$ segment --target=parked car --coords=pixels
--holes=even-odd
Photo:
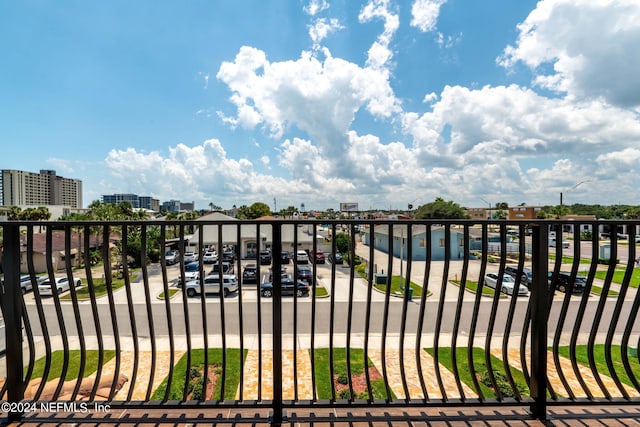
[[[335,264],[343,264],[343,258],[341,254],[342,253],[336,252],[338,253],[330,253],[328,259],[329,257],[329,261]]]
[[[310,284],[313,278],[313,273],[311,268],[307,265],[303,264],[298,264],[300,265],[296,265],[296,275],[297,279],[302,280]]]
[[[309,262],[309,257],[306,251],[302,250],[298,250],[296,253],[296,263],[304,264]]]
[[[555,237],[551,237],[550,239],[549,237],[549,246],[552,247],[556,247],[557,243],[557,242]],[[566,240],[562,240],[562,247],[565,248],[569,248],[570,246],[570,242]]]
[[[532,281],[532,270],[524,266],[521,273],[521,278],[520,282],[530,288]],[[506,266],[504,273],[516,279],[518,272],[517,266]]]
[[[194,280],[198,280],[200,276],[199,273],[200,266],[198,262],[192,262],[185,265],[185,282],[186,282]],[[179,281],[182,278],[180,277]]]
[[[235,261],[235,255],[233,251],[231,250],[225,250],[223,253],[223,261],[231,262],[231,263]]]
[[[267,250],[261,250],[259,254],[259,258],[261,266],[262,265],[267,265],[271,264],[272,261],[271,252]]]
[[[283,279],[289,277],[289,275],[286,268],[285,267],[281,267],[281,276]],[[269,269],[269,281],[272,281],[272,269]]]
[[[20,278],[20,282],[21,290],[23,294],[27,293],[27,291],[32,290],[32,285],[31,276],[29,275],[22,275]],[[48,280],[46,276],[35,276],[36,284],[37,285],[39,285],[44,282]],[[4,281],[3,279],[2,285],[4,286]]]
[[[204,279],[204,290],[205,294],[211,293],[218,294],[220,291],[220,278],[218,274],[206,276]],[[238,287],[237,276],[230,274],[225,274],[223,277],[223,287],[225,296],[238,291]],[[192,280],[194,281],[187,282],[185,286],[185,291],[190,298],[200,294],[200,280]]]
[[[171,265],[175,264],[179,261],[178,252],[173,250],[172,250],[165,252],[165,262],[167,265]]]
[[[184,253],[183,260],[185,264],[188,263],[194,262],[198,260],[198,256],[196,252],[190,251],[188,251]]]
[[[484,277],[484,283],[489,287],[497,290],[508,295],[513,295],[515,287],[515,279],[511,276],[506,274],[502,276],[502,281],[498,287],[498,282],[499,276],[494,273],[487,273]],[[529,291],[527,287],[521,284],[520,284],[518,288],[518,295],[523,296],[529,295]]]
[[[49,279],[38,285],[38,288],[40,295],[53,295],[54,290],[58,295],[70,289],[68,278],[66,276],[64,277],[55,278],[53,285]],[[81,286],[81,279],[73,279],[74,288]]]
[[[216,252],[214,251],[206,251],[203,255],[202,259],[204,264],[209,264],[214,263],[218,261],[218,257]]]
[[[587,284],[587,278],[580,275],[576,275],[575,279],[572,287],[571,273],[562,271],[558,273],[557,279],[555,283],[553,283],[555,289],[561,292],[566,293],[570,289],[576,294],[584,292]],[[549,271],[548,274],[548,280],[550,285],[552,284],[553,276],[553,272]]]
[[[300,297],[309,295],[309,285],[305,282],[301,280],[294,281],[293,279],[289,278],[283,278],[281,282],[281,289],[282,295],[293,295],[295,291],[295,293]],[[273,286],[272,282],[267,282],[261,285],[261,295],[264,297],[273,297]]]
[[[289,264],[290,260],[290,255],[288,251],[282,251],[281,256],[281,260],[282,264]]]
[[[222,270],[223,274],[233,274],[234,272],[234,264],[233,264],[229,262],[223,262],[222,265]],[[208,274],[209,275],[218,274],[220,270],[220,265],[219,263],[215,263],[212,267],[212,268]]]
[[[313,254],[312,258],[313,258],[314,263],[324,264],[325,262],[325,256],[324,252],[320,249],[316,249],[316,250]]]
[[[248,264],[244,266],[242,274],[242,282],[245,284],[254,283],[258,283],[257,268],[258,267],[254,264]]]

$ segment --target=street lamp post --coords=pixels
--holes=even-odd
[[[572,191],[572,190],[585,183],[593,181],[591,179],[587,179],[579,182],[568,189],[564,191],[567,192]],[[560,192],[560,208],[562,211],[563,205],[563,192]]]

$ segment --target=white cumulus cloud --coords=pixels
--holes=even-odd
[[[640,2],[633,0],[542,0],[518,27],[519,33],[516,45],[507,47],[497,62],[508,68],[521,61],[537,73],[535,83],[542,87],[566,94],[577,99],[591,99],[600,97],[613,104],[625,107],[636,107],[640,105],[640,81],[636,76],[640,67],[640,55],[634,54],[640,45]]]

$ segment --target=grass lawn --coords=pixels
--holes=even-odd
[[[67,381],[77,379],[79,375],[81,354],[80,350],[69,350],[69,364],[65,379]],[[64,358],[64,354],[63,350],[53,351],[51,357],[51,367],[46,381],[59,378],[61,374]],[[85,366],[83,374],[83,378],[88,376],[97,371],[99,350],[87,350],[85,356]],[[43,357],[35,361],[34,368],[32,375],[32,379],[39,378],[43,376],[45,365],[45,358]],[[115,350],[104,350],[103,354],[104,362],[105,364],[115,356]]]
[[[391,294],[405,294],[404,288],[406,281],[406,279],[400,276],[392,276],[391,281]],[[413,296],[414,298],[422,296],[422,287],[413,282],[410,282],[410,286],[413,291]],[[386,292],[386,284],[374,284],[375,288],[383,292]]]
[[[477,293],[478,287],[478,283],[475,281],[470,280],[466,280],[465,284],[466,284],[465,288],[475,293]],[[485,296],[493,296],[495,293],[494,289],[487,286],[483,286],[482,291],[482,295]],[[450,282],[455,284],[455,285],[459,286],[461,285],[460,280],[449,280]]]
[[[561,262],[564,264],[573,264],[575,258],[566,256],[562,256]],[[592,263],[591,259],[587,259],[584,258],[580,259],[579,264],[590,264]],[[549,260],[556,260],[556,258],[555,254],[553,254],[549,253]]]
[[[472,356],[476,373],[479,377],[479,381],[480,387],[485,398],[495,398],[497,393],[488,385],[490,381],[483,382],[482,379],[486,376],[487,370],[485,360],[485,351],[480,348],[473,348]],[[490,358],[496,380],[504,398],[516,395],[506,379],[504,367],[501,360],[491,355]],[[473,390],[475,389],[469,367],[467,355],[467,348],[456,348],[456,357],[458,372],[460,376],[460,380],[467,385]],[[510,371],[516,385],[519,390],[521,397],[529,397],[529,389],[522,372],[510,366]],[[440,363],[453,372],[452,353],[451,348],[440,348],[438,354]],[[436,351],[432,348],[424,349],[433,357]]]
[[[603,288],[599,286],[595,285],[592,285],[591,289],[591,293],[598,295],[601,295],[602,293]],[[614,290],[610,289],[609,290],[607,296],[609,297],[614,296],[618,296],[619,294],[620,293]]]
[[[217,380],[213,396],[203,396],[207,400],[234,400],[238,389],[240,378],[240,360],[241,354],[239,349],[227,349],[226,356],[225,386],[223,399],[221,399],[222,385],[221,381]],[[184,388],[185,378],[187,374],[187,354],[184,354],[175,366],[171,383],[171,388],[168,397],[169,400],[181,400],[187,398],[184,395]],[[208,350],[208,362],[210,367],[215,365],[215,374],[221,374],[222,370],[222,349],[217,348]],[[204,349],[195,349],[191,351],[191,369],[204,370]],[[158,388],[153,392],[152,400],[163,400],[168,380],[166,377]],[[247,352],[246,349],[242,358],[246,357]]]
[[[327,290],[324,286],[316,285],[315,288],[315,293],[316,297],[321,297],[329,295]]]
[[[93,278],[94,291],[97,298],[103,296],[107,294],[107,287],[105,279],[101,278]],[[86,300],[90,299],[89,288],[85,280],[82,286],[76,289],[77,300]],[[124,286],[124,279],[112,279],[112,290],[114,291]],[[59,299],[66,300],[71,300],[71,294],[72,293],[68,292]],[[133,281],[134,277],[130,280]]]
[[[629,286],[634,288],[638,288],[640,284],[640,268],[634,268],[632,274]],[[612,282],[620,284],[622,283],[625,275],[625,269],[621,268],[616,268],[613,275]],[[603,280],[606,278],[607,272],[606,270],[597,270],[595,276],[597,278]]]
[[[622,361],[621,352],[621,346],[617,345],[611,345],[611,357],[613,362],[614,370],[623,384],[633,387],[632,383],[625,371]],[[594,345],[594,358],[597,370],[601,375],[610,376],[608,368],[606,364],[605,355],[605,345]],[[588,347],[585,345],[578,345],[576,348],[576,359],[579,364],[589,366],[588,353]],[[637,356],[633,358],[630,354],[629,359],[629,364],[635,377],[640,379],[640,364]],[[560,355],[567,358],[571,357],[568,345],[558,349]]]
[[[174,295],[180,291],[179,289],[171,288],[169,290],[169,298],[173,297]],[[159,294],[158,298],[163,299],[165,298],[165,292],[163,291]]]
[[[315,368],[314,375],[316,383],[316,388],[319,399],[332,399],[332,392],[333,382],[330,376],[330,353],[328,348],[316,349],[314,353],[315,361]],[[351,373],[353,376],[360,375],[364,375],[364,349],[350,349]],[[346,348],[335,348],[333,353],[334,359],[334,374],[346,376],[347,372],[346,355]],[[386,391],[383,378],[379,378],[371,381],[372,395],[372,399],[386,399]],[[365,391],[358,394],[357,398],[368,399],[368,393],[365,388]],[[373,363],[368,359],[367,367],[372,367]],[[336,390],[336,400],[341,398]],[[395,398],[393,392],[391,398]]]

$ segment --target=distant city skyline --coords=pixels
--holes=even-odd
[[[210,203],[226,208],[259,202],[316,210],[337,209],[340,203],[359,203],[361,209],[399,209],[428,203],[439,197],[473,208],[497,203],[547,205],[570,204],[637,205],[640,156],[640,80],[635,77],[640,66],[640,3],[632,0],[488,0],[480,2],[457,0],[281,1],[189,2],[183,3],[117,0],[106,3],[26,0],[0,3],[0,53],[3,57],[0,112],[0,169],[49,170],[83,181],[83,207],[107,194],[124,193],[146,195],[155,199],[193,201],[196,209],[208,209]]]

